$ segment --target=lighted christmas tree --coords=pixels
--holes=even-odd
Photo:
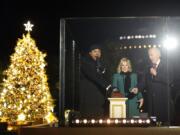
[[[41,52],[37,47],[35,41],[31,37],[30,32],[33,26],[28,20],[28,23],[23,25],[27,28],[24,30],[28,31],[26,35],[23,35],[22,39],[18,39],[17,44],[15,48],[15,52],[11,55],[10,64],[8,68],[4,73],[5,77],[2,84],[3,88],[0,94],[0,120],[3,121],[12,122],[25,121],[23,122],[30,121],[35,122],[39,120],[43,120],[43,123],[47,123],[58,122],[53,112],[54,104],[53,106],[53,101],[48,85],[48,80],[45,69],[46,64],[45,60],[46,54]]]

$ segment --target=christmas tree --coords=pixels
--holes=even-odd
[[[24,24],[26,28],[25,30],[28,31],[26,35],[23,35],[22,39],[18,39],[17,44],[15,48],[15,52],[11,56],[10,65],[6,71],[4,71],[5,78],[3,79],[2,88],[0,95],[0,120],[4,122],[4,121],[9,122],[16,122],[20,121],[25,122],[27,121],[34,122],[41,120],[44,123],[49,123],[58,122],[53,112],[54,104],[53,106],[53,101],[48,85],[48,80],[45,69],[46,64],[45,60],[46,54],[41,52],[37,47],[34,39],[31,38],[30,32],[33,26],[28,20],[28,24]]]

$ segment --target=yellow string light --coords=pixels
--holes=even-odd
[[[22,39],[18,39],[17,44],[15,48],[15,52],[10,56],[10,65],[8,69],[4,73],[7,79],[3,79],[3,89],[1,90],[0,105],[0,110],[1,112],[0,119],[8,122],[12,122],[21,120],[22,121],[30,121],[34,122],[40,119],[45,119],[48,113],[54,118],[52,122],[58,121],[52,111],[54,106],[53,100],[49,90],[49,87],[47,82],[48,80],[45,69],[45,67],[47,64],[45,61],[46,54],[40,52],[36,45],[35,40],[31,38],[30,32],[33,26],[30,22],[25,25],[28,32],[27,34],[22,36]],[[43,121],[48,123],[51,121],[47,120]]]

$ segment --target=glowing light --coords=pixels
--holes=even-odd
[[[129,118],[125,119],[127,118],[117,119],[119,118],[113,119],[109,118],[107,119],[90,119],[92,120],[88,119],[75,119],[74,121],[70,121],[73,123],[70,123],[75,125],[73,126],[78,126],[76,125],[81,124],[81,126],[87,126],[88,123],[88,126],[94,126],[96,123],[97,127],[99,124],[99,126],[103,124],[103,126],[126,126],[124,127],[132,125],[133,126],[146,126],[154,123],[152,122],[151,124],[151,119],[147,118],[147,119],[134,118],[130,119]]]
[[[124,37],[120,36],[120,40],[124,39],[122,38]]]
[[[127,39],[131,39],[131,37],[129,36],[127,36]]]
[[[134,119],[131,119],[130,122],[132,124],[136,123],[135,122]]]
[[[146,122],[148,125],[150,123],[150,119],[147,119]]]
[[[100,118],[99,123],[102,124],[103,122],[102,118],[101,120]]]
[[[7,128],[8,131],[12,131],[14,129],[12,125],[11,127],[10,124]]]
[[[80,122],[79,118],[78,120],[77,118],[75,121],[76,124],[79,124]]]
[[[121,36],[118,38],[121,40],[127,40],[125,39],[129,40],[134,39],[139,39],[150,38],[154,38],[158,37],[154,34],[149,34],[151,35],[135,35]]]
[[[123,124],[126,124],[127,121],[125,120],[127,119],[123,119],[122,123],[123,121]]]
[[[87,124],[87,119],[84,119],[83,122],[85,124]]]
[[[13,88],[11,84],[10,86],[9,84],[8,89],[12,89]]]
[[[150,38],[152,38],[154,36],[150,34],[149,37]]]
[[[138,123],[142,124],[140,123],[144,122],[140,119],[138,121]]]
[[[3,89],[3,93],[6,93],[7,91],[7,89]]]
[[[25,114],[22,113],[18,115],[18,119],[16,120],[21,121],[25,121],[26,117]]]
[[[115,119],[115,124],[118,124],[119,123],[118,119]]]
[[[93,120],[92,118],[91,123],[94,124],[95,122],[94,118]]]
[[[28,21],[25,25],[24,23],[25,29],[25,30],[29,32],[30,31],[32,31],[32,27],[35,26],[29,22],[31,21]]]
[[[111,120],[109,119],[107,119],[107,124],[110,124],[111,122]]]
[[[5,109],[7,105],[5,102],[4,105]]]
[[[24,91],[25,91],[25,87],[22,87],[21,90]]]
[[[48,112],[48,113],[45,117],[45,118],[48,123],[52,123],[57,122],[57,119],[52,112]]]
[[[27,95],[27,98],[30,99],[31,97],[31,95]],[[26,102],[26,101],[27,100],[23,101]]]
[[[153,38],[156,38],[156,35],[153,35]]]
[[[163,47],[164,47],[169,50],[175,49],[177,47],[178,43],[177,39],[174,37],[166,36],[166,38],[163,42]]]

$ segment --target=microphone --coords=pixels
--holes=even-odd
[[[103,74],[104,74],[106,69],[102,66],[101,61],[99,57],[96,57],[97,71],[98,72],[102,73]]]

